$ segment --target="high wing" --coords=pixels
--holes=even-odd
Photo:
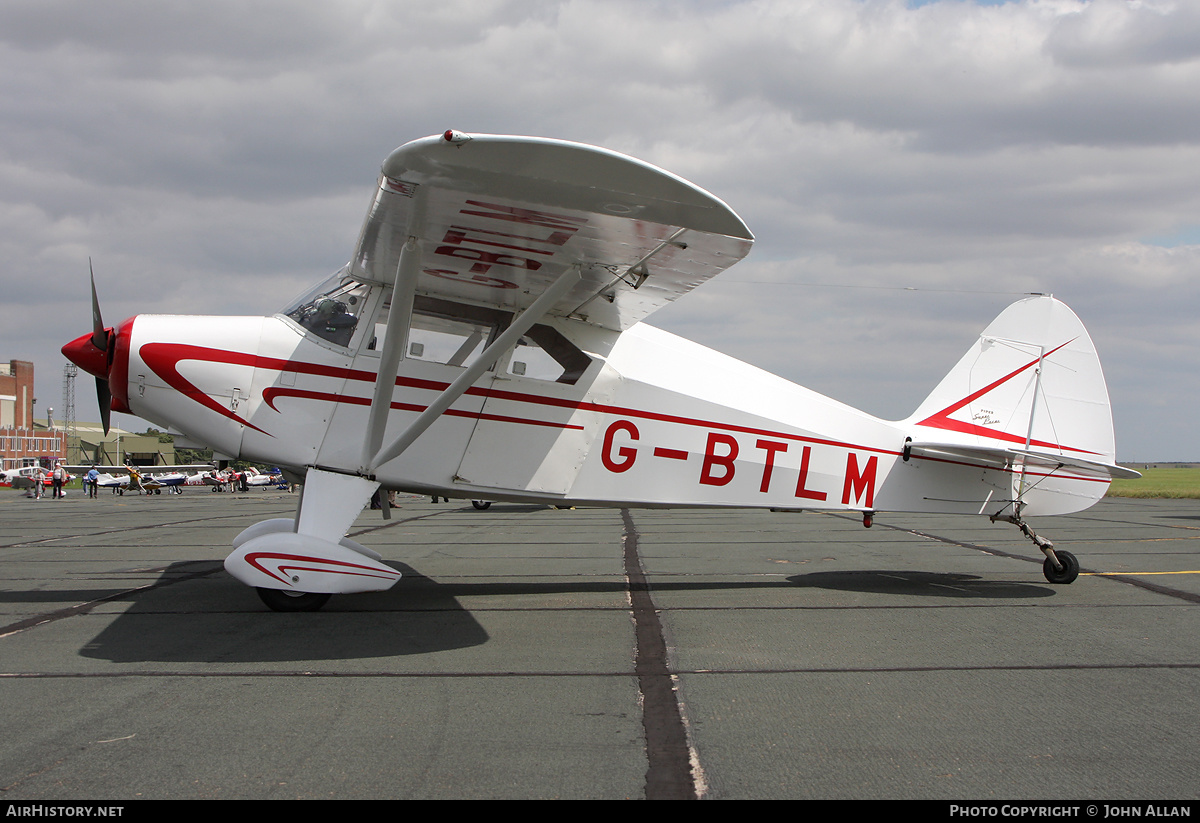
[[[209,462],[200,464],[182,464],[143,466],[134,466],[133,468],[142,475],[184,472],[208,471],[217,467]],[[66,466],[67,470],[73,473],[85,473],[92,468],[96,468],[98,472],[116,475],[129,473],[129,466],[123,465],[104,465],[83,464]]]
[[[580,278],[545,313],[576,318],[614,330],[623,330],[742,259],[749,252],[754,237],[741,219],[724,202],[681,178],[639,160],[595,147],[553,139],[448,132],[404,144],[387,158],[351,264],[351,273],[362,280],[401,285],[398,269],[404,247],[421,249],[410,287],[418,294],[520,311],[527,308],[569,268],[578,267]]]

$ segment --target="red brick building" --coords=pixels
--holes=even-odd
[[[66,459],[67,440],[65,431],[35,426],[33,419],[34,392],[34,364],[27,361],[12,360],[7,364],[0,364],[0,462],[3,469],[19,467],[35,460],[45,466],[50,466],[55,459]]]

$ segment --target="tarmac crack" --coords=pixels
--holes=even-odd
[[[648,763],[645,790],[646,799],[697,799],[697,789],[684,721],[677,697],[675,677],[670,670],[666,643],[660,618],[654,605],[641,563],[638,548],[638,532],[628,509],[622,509],[624,562],[635,630],[635,672],[642,698],[643,722]]]

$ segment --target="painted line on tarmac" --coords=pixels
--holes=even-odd
[[[1035,558],[998,549],[993,547],[974,544],[912,529],[892,525],[880,522],[877,514],[874,525],[922,538],[978,551],[992,555],[1041,564],[1045,558]],[[1172,588],[1118,573],[1107,573],[1081,570],[1080,575],[1094,576],[1108,579],[1192,603],[1200,603],[1200,594],[1180,590]],[[858,519],[843,514],[830,512],[828,515],[839,519],[853,521]]]
[[[1081,572],[1081,576],[1097,576],[1108,577],[1131,576],[1175,575],[1200,574],[1200,570],[1181,570],[1177,571],[1141,572]]]

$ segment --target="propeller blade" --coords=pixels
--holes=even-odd
[[[103,429],[106,436],[108,435],[110,427],[111,409],[111,394],[107,378],[95,377],[97,396]]]
[[[93,323],[92,344],[98,349],[107,352],[108,344],[108,337],[103,322],[100,309],[95,285],[94,272],[91,259],[89,257],[89,270],[91,277],[91,288]]]
[[[91,258],[89,258],[89,270],[91,285],[92,309],[93,320],[92,345],[97,349],[104,351],[109,363],[111,363],[111,353],[109,349],[109,336],[104,326],[95,285],[94,270]],[[112,397],[107,377],[96,377],[96,389],[103,430],[107,437],[110,427]]]

